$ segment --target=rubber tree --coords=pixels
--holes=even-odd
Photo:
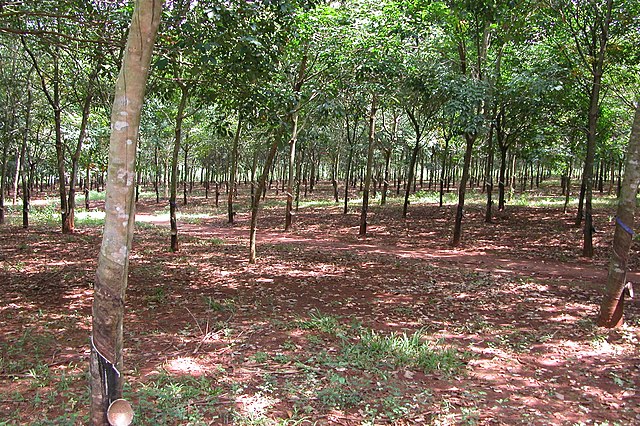
[[[456,37],[459,71],[463,85],[458,93],[459,99],[462,135],[465,141],[465,150],[463,168],[458,189],[458,202],[456,210],[452,241],[454,247],[460,244],[462,236],[462,224],[466,192],[466,186],[469,178],[471,162],[475,141],[484,129],[484,102],[486,98],[484,79],[484,69],[487,59],[489,47],[494,36],[495,8],[487,2],[475,2],[471,4],[463,2],[454,2],[453,13],[454,29]],[[465,16],[471,18],[469,25]],[[472,49],[467,46],[470,42]]]
[[[576,218],[576,226],[580,225],[584,215],[583,240],[582,256],[592,257],[594,253],[593,242],[593,234],[594,230],[592,212],[593,180],[593,171],[598,133],[598,124],[603,77],[605,72],[607,45],[610,41],[610,29],[614,4],[614,0],[608,0],[604,2],[578,1],[577,2],[560,0],[553,2],[553,10],[560,16],[569,41],[574,43],[577,66],[585,70],[588,76],[589,84],[585,83],[588,93],[588,112],[586,130],[586,151],[582,176],[581,199],[584,193],[584,213],[579,208]]]
[[[136,179],[135,167],[139,125],[145,90],[156,35],[160,22],[163,0],[136,0],[121,66],[115,87],[115,93],[111,115],[111,130],[107,176],[105,208],[105,223],[97,267],[92,309],[92,330],[90,364],[91,404],[91,424],[95,426],[108,426],[107,413],[110,403],[122,397],[124,377],[123,348],[123,326],[125,299],[128,278],[129,258],[134,230],[135,216],[134,192]]]
[[[369,195],[372,177],[373,158],[375,145],[376,129],[376,116],[378,108],[378,96],[374,93],[372,96],[371,104],[368,116],[367,156],[365,174],[365,179],[362,197],[363,198],[360,217],[359,234],[362,237],[366,235],[367,231],[367,220],[369,204]]]
[[[626,280],[626,274],[630,248],[635,234],[634,229],[635,214],[638,190],[640,183],[640,102],[636,109],[626,156],[624,176],[615,220],[616,222],[610,258],[605,295],[601,303],[597,323],[601,326],[612,328],[619,326],[623,323],[623,314]]]
[[[402,216],[406,219],[409,203],[409,198],[411,190],[411,183],[414,179],[417,159],[422,146],[424,135],[434,123],[433,119],[441,109],[446,99],[446,92],[442,89],[443,85],[441,81],[445,73],[432,64],[419,64],[412,75],[406,82],[406,91],[404,108],[413,129],[415,139],[410,159],[407,176],[407,184],[405,189],[403,209]]]

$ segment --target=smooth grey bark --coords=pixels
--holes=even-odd
[[[111,118],[111,132],[106,186],[105,223],[102,242],[98,258],[92,308],[92,331],[90,363],[91,407],[90,423],[94,426],[108,426],[106,414],[110,403],[116,399],[121,398],[124,379],[123,356],[123,325],[125,296],[128,278],[129,256],[134,231],[135,215],[134,199],[136,152],[141,112],[154,42],[161,19],[162,0],[136,0],[121,68],[116,83]]]

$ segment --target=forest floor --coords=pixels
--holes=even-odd
[[[416,199],[403,220],[398,199],[392,199],[387,207],[371,206],[367,238],[358,238],[359,208],[355,201],[346,215],[323,194],[302,203],[290,232],[283,232],[284,212],[281,198],[272,193],[260,215],[257,264],[247,264],[249,212],[239,207],[234,226],[227,223],[222,198],[218,209],[202,196],[194,196],[180,209],[178,253],[169,252],[167,203],[144,198],[138,205],[137,226],[131,260],[125,323],[126,396],[136,409],[135,425],[383,425],[623,425],[640,424],[640,303],[637,298],[626,302],[626,325],[616,330],[599,329],[594,323],[604,285],[615,210],[610,203],[595,204],[596,256],[592,259],[580,258],[582,231],[573,226],[575,209],[566,215],[554,204],[543,206],[548,195],[530,192],[526,201],[496,213],[494,223],[485,224],[480,195],[471,198],[465,213],[462,247],[454,249],[449,245],[455,207],[451,196],[444,207]],[[21,229],[17,208],[0,234],[0,425],[86,424],[89,396],[87,383],[92,287],[101,237],[100,219],[79,219],[74,235],[61,235],[53,217],[38,221],[48,210],[44,207],[28,230]],[[640,258],[637,240],[632,249],[629,280],[640,284]],[[92,208],[99,218],[100,202]]]

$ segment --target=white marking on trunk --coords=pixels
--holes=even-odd
[[[114,129],[117,131],[121,131],[129,127],[129,123],[125,121],[116,121],[114,124]]]

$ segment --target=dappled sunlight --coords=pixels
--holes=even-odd
[[[270,408],[281,401],[266,394],[259,393],[257,394],[247,394],[239,395],[235,400],[236,405],[240,413],[249,417],[252,418],[260,417],[268,412]]]
[[[164,366],[164,369],[170,373],[177,374],[187,374],[195,376],[200,376],[207,373],[207,368],[201,364],[195,359],[191,357],[180,357],[174,359],[168,360]]]

